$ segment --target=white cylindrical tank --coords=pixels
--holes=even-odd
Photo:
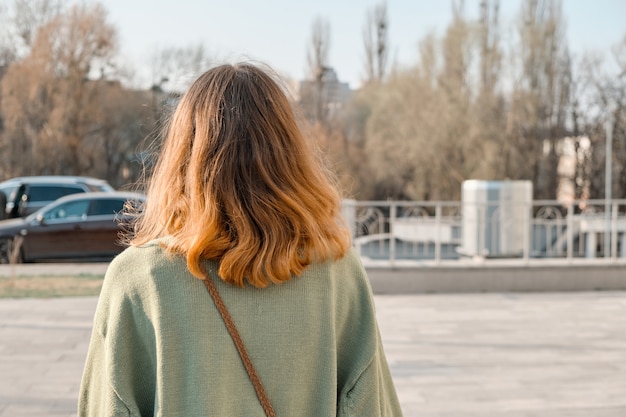
[[[524,248],[529,248],[532,212],[532,183],[528,181],[495,181],[467,180],[462,183],[462,245],[459,251],[462,255],[498,257],[519,256],[524,253]]]

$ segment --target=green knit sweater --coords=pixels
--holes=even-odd
[[[94,326],[79,396],[79,416],[154,416],[175,417],[216,416],[221,417],[264,416],[264,412],[228,332],[203,283],[188,272],[184,257],[166,254],[156,241],[145,246],[128,248],[111,263],[105,277],[94,320]],[[323,416],[401,416],[401,411],[379,336],[370,286],[365,272],[356,254],[352,251],[340,261],[310,266],[303,274],[283,284],[261,289],[251,287],[237,288],[218,279],[213,279],[237,326],[278,417]],[[217,262],[207,262],[207,268],[212,277],[217,277]]]

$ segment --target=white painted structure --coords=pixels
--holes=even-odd
[[[467,180],[462,183],[462,245],[459,249],[459,253],[468,256],[482,256],[493,257],[519,255],[525,251],[530,233],[530,221],[532,217],[532,183],[528,181],[491,181]]]

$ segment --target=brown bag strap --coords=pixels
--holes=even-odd
[[[228,331],[235,345],[250,379],[254,386],[258,398],[264,410],[267,417],[276,417],[274,410],[265,391],[264,387],[248,354],[247,350],[231,316],[218,291],[209,274],[205,272],[205,277],[203,281],[217,308],[220,313]]]

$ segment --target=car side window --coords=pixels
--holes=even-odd
[[[4,193],[6,197],[7,201],[12,201],[15,197],[15,193],[17,192],[18,186],[14,185],[10,186],[0,187],[0,192]]]
[[[98,216],[105,215],[114,216],[122,210],[124,205],[124,201],[120,199],[97,199],[92,201],[89,211],[88,216]]]
[[[87,212],[89,207],[89,201],[83,200],[75,201],[62,204],[48,211],[43,214],[43,219],[47,221],[54,220],[74,220],[83,219],[87,216]]]
[[[47,185],[43,186],[39,185],[31,185],[28,192],[29,196],[28,199],[33,202],[40,201],[53,201],[61,197],[66,195],[79,193],[84,191],[83,189],[77,186],[53,186]]]

